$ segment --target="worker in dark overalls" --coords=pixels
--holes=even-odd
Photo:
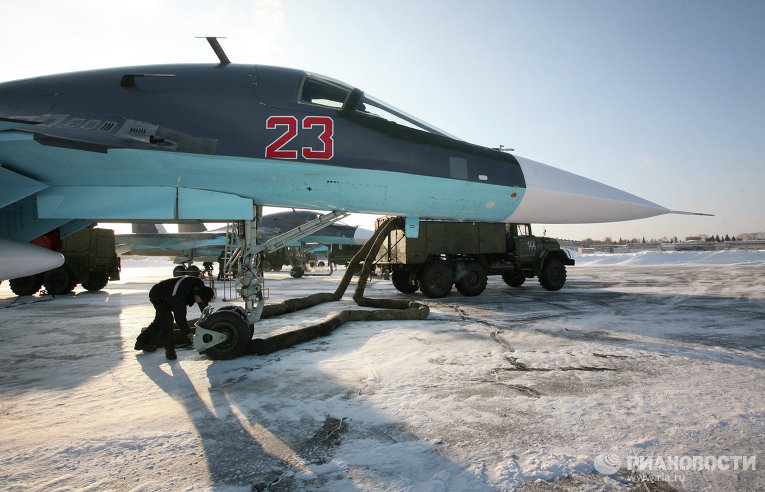
[[[152,351],[156,349],[152,341],[159,331],[165,347],[165,352],[167,360],[176,360],[176,357],[172,323],[174,318],[177,325],[181,332],[188,337],[191,342],[193,338],[186,318],[187,306],[191,306],[196,302],[202,312],[214,296],[213,290],[205,285],[198,277],[185,277],[165,279],[153,286],[149,294],[149,298],[155,309],[155,317],[153,321],[137,338],[134,350]]]

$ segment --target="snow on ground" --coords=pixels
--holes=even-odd
[[[637,266],[642,265],[646,266],[679,265],[765,265],[765,250],[743,250],[731,249],[716,251],[646,251],[631,253],[610,254],[606,253],[582,254],[575,252],[570,253],[579,266],[593,266],[606,265]]]
[[[694,259],[642,256],[635,267],[633,255],[609,255],[618,265],[591,267],[586,254],[578,257],[563,291],[547,293],[534,280],[515,290],[493,277],[484,295],[468,299],[455,293],[441,300],[426,300],[432,313],[426,321],[352,323],[327,337],[263,357],[251,356],[216,362],[184,349],[175,363],[166,361],[161,351],[145,354],[132,350],[135,337],[154,315],[147,298],[149,286],[169,275],[172,264],[154,259],[124,261],[122,279],[98,293],[16,298],[4,282],[0,287],[0,364],[0,481],[4,490],[192,490],[510,490],[514,489],[645,490],[641,480],[662,480],[666,489],[760,490],[765,432],[765,264],[761,251],[722,261],[717,253],[695,254]],[[644,470],[627,478],[596,471],[594,460],[609,452],[624,469],[633,457],[756,457],[756,470],[733,470],[733,458],[728,470]],[[334,288],[340,276],[293,279],[284,273],[266,275],[272,302]],[[307,324],[352,305],[350,288],[345,300],[256,324],[256,337]],[[386,280],[375,279],[366,291],[369,297],[401,297]]]

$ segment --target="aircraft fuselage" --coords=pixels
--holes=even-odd
[[[454,219],[502,221],[511,216],[525,193],[525,178],[516,157],[442,135],[392,122],[369,112],[359,90],[302,71],[275,67],[232,65],[176,65],[111,69],[43,77],[0,85],[0,116],[12,121],[4,125],[21,131],[0,133],[0,157],[4,167],[49,186],[37,196],[41,216],[64,218],[77,215],[84,206],[76,200],[97,200],[112,195],[126,204],[120,210],[107,207],[84,216],[102,220],[135,218],[180,219],[170,207],[175,189],[205,190],[252,199],[256,204]],[[138,192],[138,187],[152,186],[157,193]],[[165,203],[158,214],[145,209]]]

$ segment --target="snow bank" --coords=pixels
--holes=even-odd
[[[632,253],[618,253],[610,254],[606,253],[586,254],[571,252],[572,258],[576,259],[576,266],[606,266],[610,265],[635,266],[689,265],[765,265],[765,251],[759,250],[726,250],[722,251],[647,251]]]

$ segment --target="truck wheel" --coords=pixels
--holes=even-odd
[[[303,276],[305,272],[305,270],[299,267],[293,267],[291,271],[290,272],[290,276],[294,278],[299,278]]]
[[[245,319],[235,309],[228,309],[220,310],[210,315],[201,325],[204,329],[225,333],[227,337],[227,340],[213,347],[208,348],[204,352],[207,356],[214,360],[227,360],[235,358],[243,354],[246,350],[253,333],[252,329]]]
[[[99,291],[105,287],[109,281],[109,277],[107,273],[101,272],[94,272],[89,275],[88,281],[82,282],[82,287],[89,291]]]
[[[456,282],[455,286],[460,293],[465,296],[477,296],[483,292],[487,283],[487,276],[484,269],[479,263],[472,261],[465,263],[465,271],[463,276]]]
[[[392,273],[392,282],[395,288],[400,292],[407,294],[412,294],[418,290],[418,286],[409,282],[409,273],[399,269],[395,269]]]
[[[543,288],[550,291],[556,291],[560,289],[564,286],[566,279],[566,271],[565,266],[559,258],[550,258],[545,261],[539,281]]]
[[[422,272],[420,282],[420,289],[425,296],[431,298],[440,298],[444,297],[450,292],[453,283],[451,270],[445,265],[440,263],[432,263],[425,266]]]
[[[43,284],[44,274],[38,274],[34,275],[11,279],[9,281],[11,290],[17,295],[22,296],[26,296],[33,295],[39,291]]]
[[[506,284],[512,287],[519,287],[523,285],[526,279],[522,272],[515,272],[513,273],[505,273],[501,275]]]
[[[77,284],[77,280],[71,269],[65,264],[60,267],[45,273],[43,284],[45,288],[50,294],[57,295],[65,294],[71,292]]]

